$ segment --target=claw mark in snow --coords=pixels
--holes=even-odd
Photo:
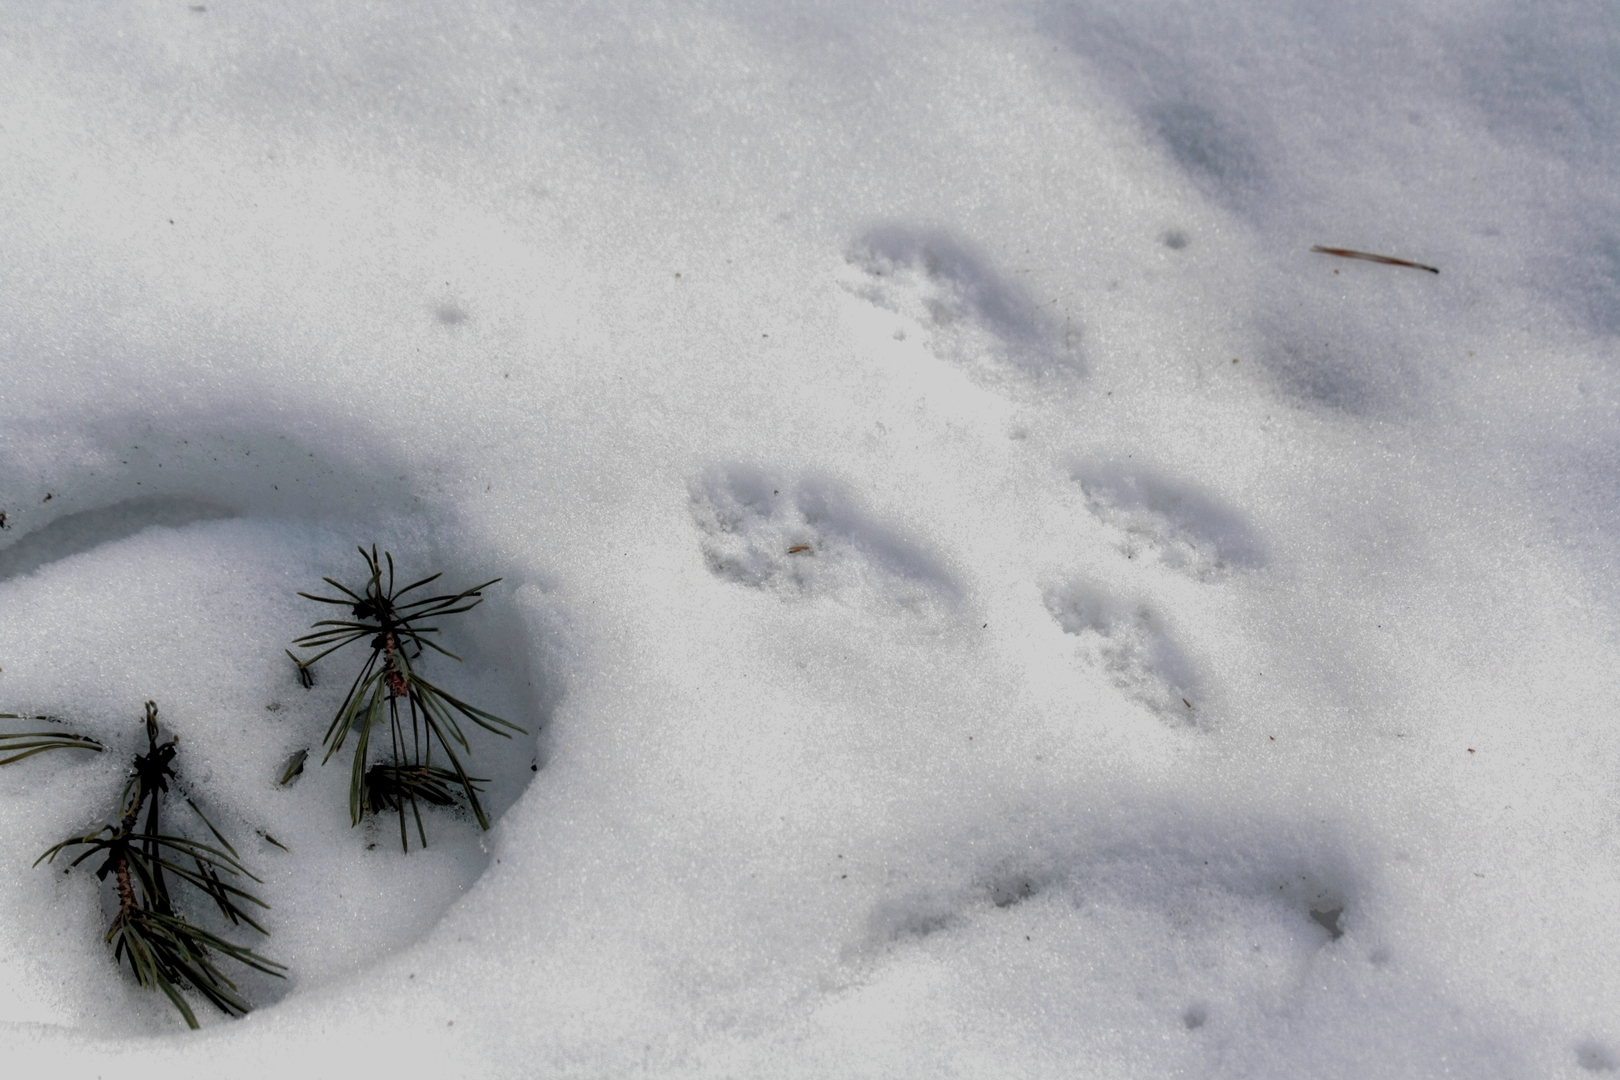
[[[999,276],[984,258],[944,232],[895,225],[872,230],[853,245],[846,260],[853,269],[845,287],[865,301],[909,319],[926,332],[929,349],[942,359],[958,364],[980,380],[994,383],[1012,377],[1034,381],[1080,375],[1084,369],[1074,328],[1057,325],[1023,289]]]
[[[1198,697],[1198,677],[1191,661],[1168,634],[1159,616],[1145,604],[1124,605],[1091,587],[1073,582],[1047,591],[1046,606],[1063,630],[1079,639],[1082,652],[1094,664],[1106,672],[1115,686],[1168,720],[1189,724],[1195,722],[1187,700]]]
[[[1114,464],[1077,466],[1072,473],[1081,486],[1092,515],[1120,532],[1119,550],[1130,559],[1154,560],[1170,569],[1204,581],[1221,575],[1233,567],[1253,568],[1264,564],[1264,552],[1256,536],[1238,513],[1186,483],[1161,476],[1143,467]]]
[[[753,467],[712,468],[691,485],[691,511],[700,533],[700,545],[710,570],[721,579],[790,597],[866,595],[911,611],[950,609],[958,600],[958,588],[936,559],[914,543],[869,518],[840,485],[820,477],[772,477]]]

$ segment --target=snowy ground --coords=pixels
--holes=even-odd
[[[207,2],[13,4],[0,20],[0,711],[47,710],[129,748],[148,697],[182,740],[185,779],[244,838],[265,827],[292,850],[250,843],[288,985],[251,984],[258,1012],[190,1034],[163,1000],[135,990],[100,941],[112,902],[90,874],[28,869],[39,850],[94,821],[121,784],[122,759],[48,756],[0,772],[0,1052],[11,1075],[448,1076],[1578,1077],[1620,1070],[1620,677],[1620,184],[1620,16],[1612,3],[852,3],[267,5]],[[320,740],[339,678],[304,692],[282,650],[317,613],[294,592],[360,573],[354,544],[374,541],[459,585],[505,577],[454,635],[470,662],[432,672],[537,734],[478,746],[501,818],[491,833],[436,813],[428,851],[402,856],[373,825],[350,830],[340,764],[275,785],[288,752]],[[1438,274],[1311,253],[1319,243],[1434,264]]]

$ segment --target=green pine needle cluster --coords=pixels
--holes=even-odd
[[[359,548],[369,570],[365,585],[356,591],[331,578],[323,579],[342,596],[300,595],[313,601],[348,609],[346,618],[320,620],[312,625],[313,632],[293,642],[298,649],[319,650],[303,661],[291,652],[305,686],[312,685],[311,667],[322,658],[353,643],[366,641],[371,649],[325,734],[323,763],[341,750],[352,734],[355,738],[350,785],[351,824],[359,824],[366,813],[397,812],[402,849],[409,851],[407,808],[422,846],[427,845],[420,805],[453,805],[459,792],[482,829],[489,829],[489,819],[478,797],[482,780],[468,775],[463,758],[472,751],[460,723],[465,720],[504,737],[526,732],[521,727],[452,696],[423,677],[416,665],[427,649],[461,660],[428,637],[442,632],[434,621],[468,611],[482,602],[481,592],[500,578],[457,593],[407,598],[442,575],[437,573],[397,589],[392,555],[373,549]],[[372,740],[387,740],[387,761],[371,763]]]
[[[163,819],[164,798],[176,776],[172,763],[178,751],[177,738],[160,743],[156,704],[147,701],[145,723],[149,751],[136,757],[120,800],[119,818],[93,833],[65,840],[48,849],[36,862],[53,863],[58,855],[83,847],[69,868],[101,855],[103,860],[96,873],[100,881],[112,876],[120,905],[104,939],[114,946],[114,960],[127,962],[140,986],[163,991],[191,1028],[198,1028],[196,1016],[180,990],[189,987],[227,1015],[245,1015],[251,1007],[219,965],[228,960],[279,978],[286,968],[195,923],[176,907],[174,889],[184,886],[208,899],[232,926],[245,926],[267,935],[248,907],[268,908],[238,881],[260,881],[242,865],[237,852],[188,796],[183,799],[219,846],[175,832]],[[30,748],[0,764],[51,749],[102,749],[100,744],[81,736],[63,735],[44,743],[38,734],[8,737],[35,741]]]

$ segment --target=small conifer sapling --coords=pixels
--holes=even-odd
[[[462,659],[427,637],[442,632],[431,622],[468,611],[482,602],[482,590],[501,580],[497,578],[461,592],[409,599],[407,595],[439,579],[440,572],[398,589],[391,553],[378,557],[376,547],[359,549],[369,571],[365,585],[356,591],[331,578],[323,579],[343,595],[334,597],[300,593],[306,599],[347,609],[348,618],[320,620],[293,645],[318,652],[304,661],[292,654],[305,687],[311,685],[310,669],[318,660],[354,642],[367,641],[371,650],[325,734],[323,764],[355,736],[350,788],[351,825],[357,825],[366,814],[397,813],[402,849],[408,850],[407,808],[422,846],[427,844],[420,805],[454,806],[459,792],[483,830],[491,825],[478,796],[482,779],[468,775],[463,758],[472,752],[460,722],[464,720],[504,737],[526,732],[517,725],[452,696],[423,677],[417,666],[427,648],[458,661]],[[372,761],[372,741],[388,738],[385,760]]]
[[[285,967],[198,924],[175,902],[175,890],[183,886],[212,902],[227,922],[268,934],[243,905],[268,906],[236,882],[260,881],[243,866],[234,848],[188,796],[181,796],[219,846],[182,835],[163,819],[163,806],[172,780],[179,784],[172,764],[178,751],[177,737],[160,743],[155,702],[147,702],[145,720],[148,751],[136,756],[120,800],[118,819],[93,833],[65,840],[48,849],[36,862],[54,863],[57,856],[76,848],[84,848],[68,868],[100,855],[104,858],[96,873],[99,880],[113,879],[119,907],[104,939],[114,946],[114,960],[127,962],[141,987],[163,991],[191,1028],[198,1028],[197,1018],[181,991],[188,986],[227,1015],[244,1015],[252,1008],[219,965],[226,960],[281,978]],[[44,745],[37,734],[11,737],[37,740],[25,752],[6,759],[0,765],[50,749],[102,747],[84,736],[62,735]]]

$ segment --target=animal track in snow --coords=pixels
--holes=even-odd
[[[944,570],[925,551],[868,518],[838,484],[817,477],[773,478],[758,469],[735,466],[711,469],[691,485],[691,510],[701,533],[700,544],[709,569],[721,579],[791,597],[873,592],[911,611],[953,606],[959,591]]]
[[[1286,1005],[1298,999],[1316,957],[1350,935],[1368,933],[1355,882],[1329,837],[1285,822],[1221,818],[1179,806],[1137,806],[1094,831],[1066,806],[1042,805],[936,839],[952,853],[949,857],[909,848],[891,874],[893,893],[874,900],[861,937],[844,955],[871,964],[869,979],[881,982],[887,969],[914,975],[930,957],[951,964],[973,963],[991,983],[1029,978],[1027,940],[1038,950],[1074,950],[1093,957],[1100,972],[1144,963],[1163,964],[1175,972],[1173,987],[1152,1005],[1168,1028],[1197,1029],[1239,1004],[1228,996],[1239,985],[1252,1006]],[[1081,976],[1058,996],[1116,994],[1117,981]],[[980,852],[976,867],[959,859],[962,851]]]
[[[1129,559],[1153,560],[1170,569],[1204,581],[1219,576],[1233,567],[1256,568],[1265,562],[1264,550],[1247,523],[1234,511],[1183,482],[1164,477],[1139,466],[1115,463],[1077,467],[1072,474],[1082,487],[1090,513],[1120,534],[1119,548]]]
[[[1199,680],[1192,662],[1166,631],[1161,618],[1146,603],[1124,604],[1087,585],[1073,582],[1047,590],[1045,599],[1048,609],[1065,632],[1078,638],[1081,650],[1088,660],[1107,673],[1114,685],[1165,718],[1194,723],[1192,701],[1199,698]]]
[[[846,285],[856,296],[914,322],[926,332],[929,349],[939,358],[958,364],[980,380],[993,383],[1011,376],[1037,380],[1080,375],[1084,369],[1074,326],[1056,326],[1023,289],[999,276],[984,259],[946,233],[895,225],[872,230],[851,246],[847,259],[852,270]]]

